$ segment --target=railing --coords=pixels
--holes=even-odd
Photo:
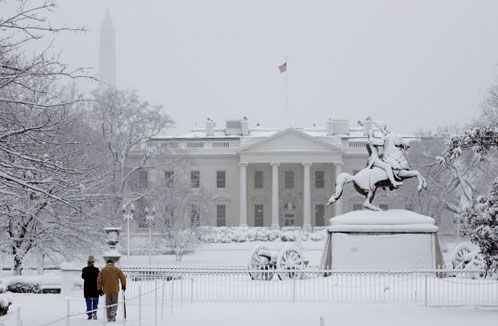
[[[273,270],[265,271],[248,269],[241,267],[234,267],[230,270],[208,269],[171,269],[159,268],[146,271],[135,268],[126,268],[131,292],[139,285],[146,289],[157,280],[167,282],[167,286],[176,288],[175,300],[202,302],[232,302],[236,301],[265,302],[320,302],[343,303],[412,303],[428,305],[498,305],[498,282],[495,275],[491,278],[479,278],[481,272],[441,269],[418,271],[352,271],[314,270],[297,271]],[[252,279],[269,278],[273,276],[271,280],[256,280]]]
[[[366,144],[366,142],[364,141],[349,141],[348,143],[348,147],[355,148],[365,148]]]
[[[157,325],[168,313],[172,315],[175,309],[189,303],[216,302],[284,302],[297,303],[301,302],[356,303],[393,303],[443,306],[462,305],[485,306],[498,306],[498,274],[485,274],[481,271],[467,271],[447,269],[415,270],[349,271],[326,270],[309,268],[305,270],[250,270],[245,266],[216,267],[181,267],[163,266],[137,267],[127,266],[121,268],[127,276],[126,304],[133,310],[132,319],[124,320],[122,314],[124,307],[120,308],[120,316],[118,320],[124,325],[142,325],[143,320],[148,325]],[[65,292],[67,303],[67,314],[42,325],[70,325],[72,320],[81,319],[85,312],[80,311],[72,312],[76,305],[71,306],[71,301],[79,301],[77,307],[81,307],[81,289],[77,290],[73,287],[72,293]],[[99,311],[99,318],[104,319],[104,306]],[[123,299],[118,304],[123,306]]]
[[[429,305],[498,305],[498,275],[494,274],[483,278],[481,271],[467,271],[447,269],[422,270],[350,271],[325,270],[309,268],[301,271],[269,270],[248,270],[245,266],[203,267],[195,268],[155,266],[145,267],[128,267],[122,267],[128,279],[128,292],[133,295],[137,293],[139,286],[146,292],[155,286],[156,282],[163,282],[165,287],[171,290],[175,288],[174,300],[178,301],[213,302],[320,302],[343,303],[411,303]],[[62,292],[67,295],[72,292],[80,296],[81,288],[67,285],[71,283],[70,278],[65,277],[64,287],[71,290]]]

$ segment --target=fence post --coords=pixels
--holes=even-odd
[[[126,319],[123,315],[122,324],[122,326],[126,326]],[[125,306],[124,305],[127,303],[123,302],[123,308],[123,310]],[[103,319],[105,319],[104,317]]]
[[[171,285],[170,300],[170,316],[174,315],[173,314],[173,307],[174,291],[174,285],[175,283],[173,279],[170,281]]]
[[[183,277],[182,277],[179,282],[180,284],[180,309],[184,308],[183,307]]]
[[[138,290],[139,294],[138,295],[138,325],[141,326],[141,320],[142,322],[141,313],[142,313],[141,309],[142,293],[141,289],[141,285],[140,285]]]
[[[424,284],[425,289],[424,294],[424,305],[427,306],[428,302],[428,277],[427,272],[425,273]]]
[[[320,326],[325,326],[325,319],[322,315],[320,318]]]
[[[292,280],[292,302],[295,303],[296,289],[296,281],[294,277]]]
[[[106,324],[107,318],[107,304],[104,304],[103,313],[102,321],[102,325],[108,325]],[[105,295],[104,296],[105,298]]]
[[[194,287],[193,284],[194,284],[194,280],[192,276],[191,280],[190,285],[191,283],[190,290],[190,297],[191,301],[190,299],[191,302],[189,303],[193,304]]]
[[[157,291],[158,293],[157,278],[155,281],[154,302],[154,326],[157,326],[157,314],[158,302],[158,298]]]
[[[66,306],[66,326],[70,326],[70,301],[71,300],[67,299]]]
[[[163,277],[162,284],[162,288],[161,305],[161,320],[164,320],[164,310],[165,294],[165,281]]]
[[[21,307],[17,307],[17,324],[18,326],[22,326],[21,313]]]

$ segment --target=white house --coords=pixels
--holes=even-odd
[[[273,129],[250,127],[248,119],[239,120],[228,120],[222,128],[217,128],[214,121],[208,120],[203,129],[196,129],[185,135],[179,136],[162,136],[153,138],[149,144],[158,148],[183,148],[192,160],[190,178],[192,188],[203,186],[213,195],[214,218],[208,224],[215,226],[263,226],[275,228],[286,226],[298,226],[308,229],[323,225],[330,217],[353,210],[361,209],[364,198],[358,195],[352,187],[347,187],[342,198],[331,207],[325,205],[335,186],[335,177],[342,172],[355,173],[365,166],[368,155],[365,144],[368,130],[373,126],[369,124],[351,127],[349,120],[329,119],[325,127]],[[382,208],[388,208],[384,196],[380,191],[375,203]],[[156,178],[171,175],[175,171],[155,171]]]

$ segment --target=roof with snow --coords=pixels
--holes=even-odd
[[[249,122],[245,120],[239,120],[246,122],[248,127],[247,133],[234,134],[233,132],[228,132],[228,128],[214,128],[214,122],[208,120],[205,128],[195,128],[187,133],[176,135],[161,134],[152,138],[155,140],[182,140],[205,139],[240,139],[242,143],[246,142],[251,143],[254,139],[270,137],[289,128],[283,128],[263,127],[258,124],[255,126],[250,126]],[[355,125],[351,126],[349,120],[329,120],[325,126],[319,127],[316,126],[307,128],[301,127],[293,127],[291,128],[302,132],[316,138],[327,138],[334,137],[347,138],[350,140],[364,140],[366,137],[366,131],[364,126]],[[397,131],[396,134],[406,138],[413,138],[413,135],[405,134],[399,134]],[[212,123],[213,128],[209,130],[208,123]],[[375,131],[381,129],[374,127]],[[384,125],[385,123],[380,123]]]

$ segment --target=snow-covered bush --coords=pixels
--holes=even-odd
[[[276,230],[264,227],[253,227],[249,228],[231,227],[210,227],[206,226],[201,228],[199,240],[205,243],[223,243],[246,242],[270,242],[274,241],[293,242],[299,238],[303,241],[320,241],[325,239],[326,235],[325,228],[317,230],[313,232],[306,232],[298,228],[285,228],[281,230]]]
[[[483,257],[485,266],[488,271],[493,272],[498,271],[498,178],[495,178],[494,182],[489,192],[488,196],[478,196],[473,206],[465,210],[462,215],[465,221],[471,241],[475,244],[479,246],[481,254]]]
[[[6,290],[6,285],[7,285],[1,278],[0,281],[0,294],[5,292]]]
[[[7,291],[14,293],[40,293],[41,289],[39,283],[35,281],[26,279],[17,279],[10,281],[7,285]]]
[[[0,296],[0,316],[6,315],[8,313],[9,307],[12,303],[12,301],[10,298],[2,296]]]

